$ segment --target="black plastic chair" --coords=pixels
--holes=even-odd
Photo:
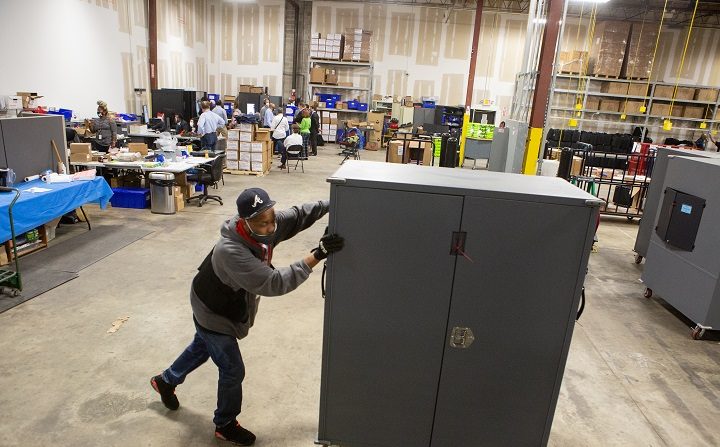
[[[198,206],[201,207],[208,200],[214,200],[223,205],[222,199],[220,196],[208,194],[208,187],[215,185],[222,180],[224,163],[225,159],[225,154],[220,154],[208,164],[201,165],[196,168],[199,172],[188,176],[188,181],[195,181],[203,185],[203,190],[201,194],[186,199],[187,204],[188,203],[193,200],[198,200]]]
[[[303,155],[303,145],[293,145],[286,148],[287,156],[286,166],[289,174],[290,170],[288,161],[292,160],[296,160],[295,169],[296,170],[299,163],[301,166],[302,171],[304,174],[304,160],[309,159]]]

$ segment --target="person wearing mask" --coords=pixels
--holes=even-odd
[[[90,122],[90,130],[96,134],[96,138],[92,142],[93,150],[107,153],[111,147],[115,147],[117,140],[117,126],[114,120],[109,116],[107,104],[100,99],[97,103],[97,114],[98,118],[94,119]]]
[[[268,98],[267,97],[263,99],[263,104],[259,111],[261,119],[261,126],[264,127],[268,127],[264,125],[264,119],[266,110],[270,107],[270,102]]]
[[[275,105],[271,103],[270,103],[266,109],[265,110],[263,115],[261,115],[262,125],[262,127],[269,128],[270,128],[274,117],[274,113]]]
[[[202,112],[198,120],[197,129],[199,135],[201,135],[201,149],[205,149],[214,150],[217,142],[217,129],[224,126],[224,123],[218,115],[210,110],[210,103],[204,100],[201,104],[201,108]]]
[[[308,145],[310,137],[311,127],[312,121],[311,123],[310,113],[309,109],[304,109],[301,115],[300,128],[300,133],[302,137],[303,145],[303,156],[307,158],[308,150]]]
[[[175,124],[175,133],[179,135],[183,135],[190,132],[190,126],[188,122],[184,120],[184,119],[181,115],[176,113],[174,116]]]
[[[317,156],[317,144],[318,136],[320,132],[320,122],[319,115],[317,112],[317,104],[315,101],[310,108],[310,116],[311,122],[309,140],[311,150],[310,155]]]
[[[270,127],[272,132],[271,136],[274,143],[274,153],[282,153],[282,144],[285,139],[288,135],[289,131],[289,123],[287,119],[279,108],[276,108],[274,117]]]
[[[287,149],[293,146],[298,145],[302,146],[303,142],[303,139],[300,133],[300,126],[297,124],[292,124],[292,134],[285,138],[281,154],[281,164],[279,167],[281,170],[286,168],[287,154]]]
[[[200,266],[192,282],[190,296],[195,332],[192,342],[168,368],[150,379],[151,387],[159,393],[163,403],[169,410],[177,410],[180,404],[175,392],[177,386],[183,383],[187,375],[211,358],[219,370],[217,406],[214,416],[215,434],[217,438],[245,446],[253,445],[257,437],[239,424],[237,417],[241,413],[245,367],[237,341],[246,337],[256,318],[260,296],[273,297],[284,295],[296,289],[307,279],[319,262],[342,249],[344,244],[343,238],[333,234],[323,234],[318,245],[306,256],[287,267],[276,268],[271,264],[275,246],[308,228],[329,212],[329,201],[321,201],[309,203],[275,212],[275,201],[271,200],[267,192],[259,188],[250,188],[243,191],[236,200],[237,214],[225,222],[220,231],[220,238]]]
[[[222,100],[218,99],[216,102],[216,104],[212,110],[215,113],[222,119],[224,125],[226,126],[228,122],[228,118],[227,113],[223,106]]]

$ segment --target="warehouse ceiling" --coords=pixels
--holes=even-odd
[[[645,20],[650,23],[659,23],[663,12],[664,0],[611,0],[607,3],[598,5],[598,19],[611,19],[640,21]],[[686,27],[690,24],[696,0],[668,0],[664,23],[672,27]],[[420,6],[432,6],[453,9],[475,9],[476,0],[365,0],[364,3],[375,3]],[[703,27],[720,28],[720,0],[700,0],[693,26]],[[531,0],[483,0],[484,9],[521,13],[527,13]],[[568,16],[579,16],[582,10],[584,15],[588,15],[590,3],[577,0],[571,0],[568,10]]]

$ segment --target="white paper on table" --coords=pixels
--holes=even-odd
[[[96,170],[94,169],[87,169],[89,170],[80,171],[76,173],[71,175],[72,179],[75,180],[93,180],[96,176]]]
[[[25,191],[32,193],[39,193],[52,191],[52,190],[48,188],[36,187],[31,187],[33,188],[29,188],[26,190]]]

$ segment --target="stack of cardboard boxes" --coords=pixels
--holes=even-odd
[[[558,71],[561,73],[567,73],[576,74],[585,73],[587,68],[586,66],[588,58],[588,53],[584,51],[561,51],[558,56]]]
[[[588,73],[592,75],[619,78],[621,73],[625,57],[626,49],[631,27],[630,22],[614,21],[603,21],[598,24],[595,30],[595,37],[589,57],[590,61]]]
[[[367,118],[367,123],[368,127],[373,127],[373,131],[368,133],[368,140],[365,146],[366,150],[379,150],[381,146],[385,115],[384,113],[376,112],[369,112]]]
[[[91,143],[71,143],[70,148],[70,156],[69,163],[83,163],[92,161],[92,154]]]
[[[370,60],[372,31],[360,29],[346,29],[344,47],[342,57],[342,61],[369,62]]]
[[[632,26],[630,41],[627,54],[622,66],[621,75],[623,77],[635,79],[647,79],[650,75],[653,59],[654,50],[657,40],[657,30],[649,26],[645,26],[635,23]]]
[[[245,93],[262,94],[265,92],[265,88],[261,86],[255,86],[243,84],[239,86],[239,93]]]
[[[257,129],[255,124],[242,123],[235,129],[228,130],[227,149],[226,148],[227,162],[227,169],[230,171],[242,171],[248,173],[266,173],[270,170],[270,166],[272,159],[272,147],[269,129]]]
[[[336,142],[338,120],[338,116],[337,112],[332,112],[322,111],[320,114],[321,126],[320,133],[322,137],[325,142]]]
[[[333,68],[327,68],[317,66],[310,69],[310,83],[315,84],[321,84],[338,85],[338,77],[337,70]]]
[[[324,38],[322,38],[320,33],[312,34],[310,49],[310,58],[333,60],[341,60],[343,53],[345,40],[343,34],[329,34]]]

